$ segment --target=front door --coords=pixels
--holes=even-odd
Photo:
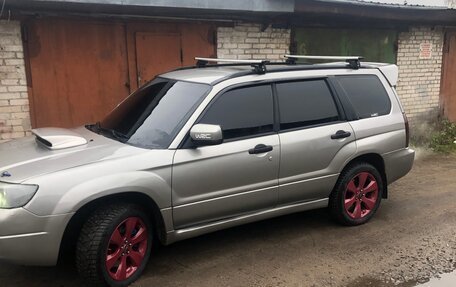
[[[278,135],[273,131],[273,101],[271,85],[264,85],[251,87],[239,88],[226,92],[215,99],[201,118],[198,123],[221,125],[225,142],[219,145],[194,148],[190,147],[177,150],[174,157],[172,186],[173,216],[175,228],[181,228],[206,222],[218,220],[273,207],[277,200],[277,192],[280,148]],[[258,153],[248,151],[261,144],[270,147],[270,151]]]

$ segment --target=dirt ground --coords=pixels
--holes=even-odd
[[[185,286],[189,287],[240,286],[372,286],[380,287],[398,286],[412,286],[440,273],[456,270],[456,156],[429,155],[417,160],[413,169],[409,175],[390,186],[390,198],[383,201],[377,214],[369,224],[357,227],[341,227],[330,220],[324,209],[285,216],[214,233],[160,248],[155,251],[144,275],[132,286]],[[4,264],[0,264],[0,286],[48,287],[57,286],[83,286],[72,266],[63,266],[52,268],[22,267]]]

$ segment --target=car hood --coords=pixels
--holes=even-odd
[[[83,127],[73,129],[63,129],[53,128],[37,129],[33,131],[34,135],[0,144],[0,181],[18,183],[34,177],[62,170],[76,167],[104,160],[112,159],[134,155],[148,151],[142,149],[127,145],[102,136],[88,130]]]

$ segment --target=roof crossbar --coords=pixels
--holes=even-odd
[[[365,59],[361,56],[327,56],[295,55],[287,55],[289,54],[285,55],[287,65],[288,64],[295,64],[298,59],[317,60],[321,60],[342,61],[346,61],[352,69],[358,69],[361,67],[360,60]]]
[[[197,60],[196,66],[199,68],[207,67],[209,63],[235,64],[244,65],[249,65],[254,68],[255,73],[260,74],[265,74],[267,70],[266,65],[270,63],[269,61],[265,60],[245,60],[233,59],[213,58],[209,58],[195,57],[195,60]],[[217,64],[215,65],[210,65],[213,66],[217,66]]]

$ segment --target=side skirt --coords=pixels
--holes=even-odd
[[[240,225],[262,220],[292,213],[321,208],[325,208],[328,206],[329,198],[322,199],[283,206],[278,206],[274,208],[253,213],[230,218],[201,225],[170,231],[166,235],[166,245],[189,238],[216,231]]]

